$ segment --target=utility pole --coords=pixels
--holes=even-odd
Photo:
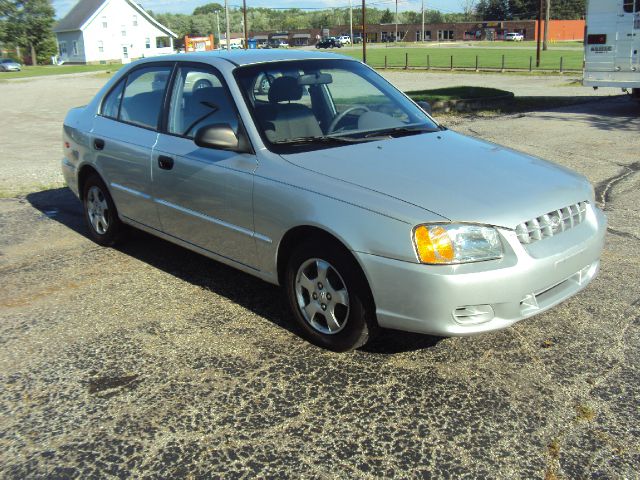
[[[422,42],[424,42],[425,38],[425,15],[424,4],[424,0],[422,0],[422,8],[421,6],[422,20],[421,39]]]
[[[395,0],[395,36],[394,41],[397,42],[398,40],[398,0]]]
[[[546,9],[545,18],[544,31],[543,50],[547,51],[548,47],[548,32],[549,28],[550,12],[550,4],[551,0],[546,0]]]
[[[243,21],[244,43],[244,50],[248,49],[248,32],[247,17],[247,13],[246,0],[243,0]]]
[[[362,0],[362,37],[363,59],[363,63],[367,64],[366,63],[366,29],[365,0]]]
[[[225,8],[226,30],[226,48],[229,52],[230,50],[230,21],[229,17],[228,0],[225,0]]]
[[[220,31],[219,12],[217,11],[215,12],[216,16],[216,23],[217,31],[218,43],[221,48],[221,35]]]
[[[352,4],[352,0],[349,0],[349,8],[350,28],[350,41],[352,47],[354,42],[353,33],[353,15]]]
[[[537,34],[537,38],[536,61],[536,67],[540,67],[540,52],[541,44],[542,30],[543,8],[543,4],[544,0],[540,0],[539,7],[538,17]]]

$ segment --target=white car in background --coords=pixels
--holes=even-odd
[[[343,35],[337,38],[337,40],[343,45],[351,44],[351,41],[350,36],[347,35]]]
[[[510,32],[505,34],[504,40],[507,41],[522,41],[524,40],[524,36],[522,33],[514,32]]]

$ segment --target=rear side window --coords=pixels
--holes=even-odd
[[[120,111],[119,119],[137,125],[148,128],[157,129],[165,90],[171,71],[171,67],[167,66],[162,67],[155,67],[143,68],[136,70],[128,76]]]
[[[172,66],[152,66],[134,70],[109,93],[103,102],[101,113],[103,116],[151,129],[157,129],[163,102],[165,90],[171,73]]]

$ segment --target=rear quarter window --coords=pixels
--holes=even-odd
[[[111,90],[105,98],[102,104],[101,112],[100,112],[103,116],[114,119],[117,119],[123,92],[125,80],[121,80],[116,87]]]

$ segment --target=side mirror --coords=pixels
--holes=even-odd
[[[233,130],[230,125],[226,124],[215,124],[204,126],[197,130],[194,139],[195,144],[199,147],[233,151],[244,153],[251,151],[245,136],[241,132],[240,139]]]
[[[426,101],[419,101],[417,102],[416,102],[419,107],[428,114],[431,115],[432,113],[432,109],[430,104]]]

